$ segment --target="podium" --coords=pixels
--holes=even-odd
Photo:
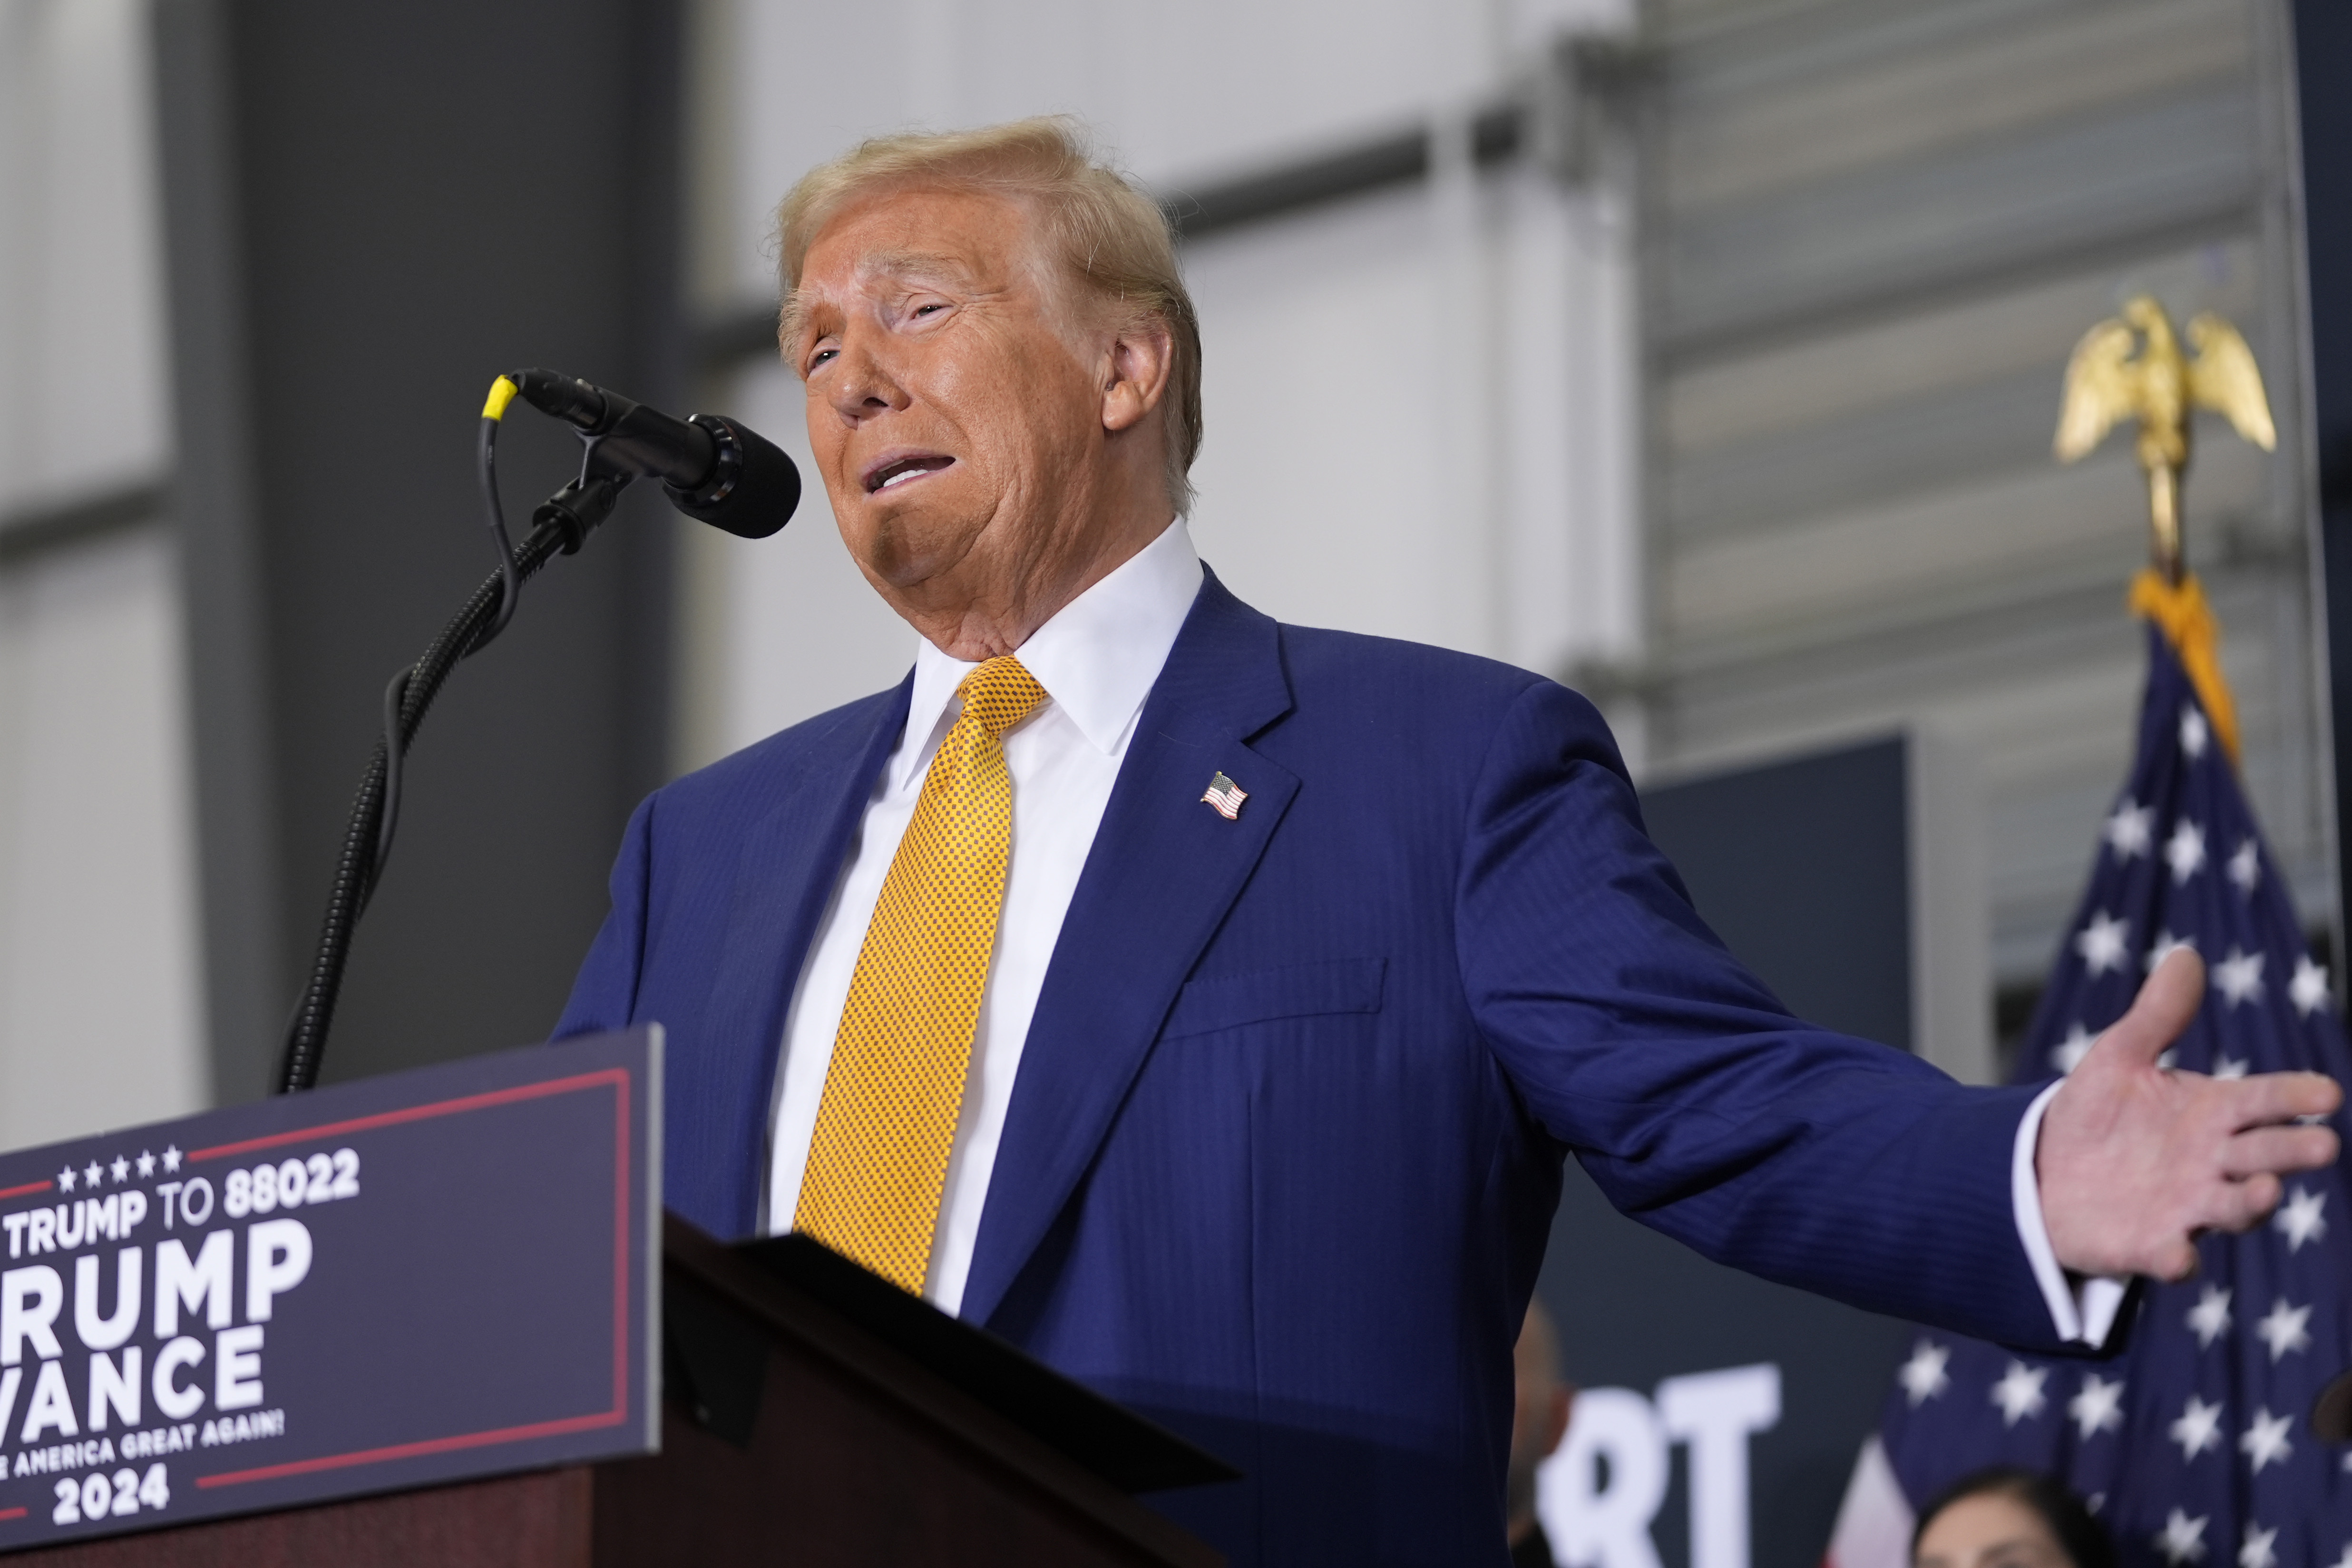
[[[787,1267],[791,1258],[720,1244],[671,1217],[663,1234],[666,1366],[661,1454],[365,1498],[23,1552],[7,1560],[28,1568],[289,1568],[315,1563],[366,1568],[427,1562],[446,1568],[613,1568],[789,1561],[802,1568],[953,1561],[975,1568],[1209,1568],[1221,1555],[1136,1500],[1118,1480],[1201,1475],[1204,1456],[988,1341],[1000,1361],[968,1377],[940,1367],[941,1328],[928,1347],[842,1309],[843,1292]],[[1014,1405],[1025,1386],[1048,1416]]]

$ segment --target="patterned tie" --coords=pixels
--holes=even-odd
[[[1004,655],[980,664],[958,688],[965,706],[929,766],[911,822],[890,865],[856,967],[829,1066],[793,1225],[913,1293],[923,1286],[1002,903],[1010,848],[1012,787],[1000,740],[1048,695],[1016,659]]]

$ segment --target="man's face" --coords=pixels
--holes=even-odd
[[[807,253],[797,294],[798,329],[786,350],[806,381],[811,443],[845,543],[877,591],[939,642],[932,624],[1046,597],[1097,548],[1104,527],[1105,382],[1110,377],[1116,333],[1094,328],[1070,307],[1037,243],[1029,210],[1013,200],[969,193],[916,189],[889,193],[847,209],[826,225]]]

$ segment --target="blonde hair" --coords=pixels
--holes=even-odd
[[[797,327],[795,295],[808,250],[825,225],[851,204],[898,188],[929,187],[994,193],[1025,202],[1039,216],[1051,255],[1096,298],[1164,325],[1172,344],[1166,405],[1166,474],[1171,500],[1179,513],[1188,511],[1193,496],[1188,475],[1202,438],[1200,339],[1195,311],[1182,281],[1172,231],[1157,204],[1094,149],[1081,123],[1068,116],[1048,116],[949,133],[906,132],[871,139],[803,176],[778,207],[774,229],[782,298],[781,337],[788,345]]]

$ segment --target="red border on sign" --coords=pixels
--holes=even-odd
[[[23,1506],[0,1511],[0,1521],[8,1521],[26,1516],[28,1510]]]
[[[614,1402],[607,1411],[504,1428],[458,1435],[195,1478],[198,1489],[208,1489],[613,1427],[627,1420],[630,1124],[631,1092],[628,1071],[618,1067],[194,1150],[185,1157],[193,1163],[305,1140],[382,1127],[611,1084],[615,1089],[615,1145]]]
[[[0,1201],[28,1194],[49,1189],[53,1185],[52,1181],[46,1179],[39,1181],[0,1190]]]

